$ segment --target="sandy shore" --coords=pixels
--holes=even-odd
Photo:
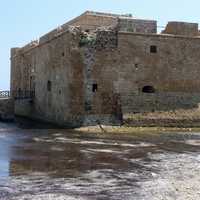
[[[173,128],[167,127],[136,127],[118,126],[107,126],[103,125],[99,126],[99,125],[97,126],[90,126],[78,128],[77,128],[74,130],[79,132],[94,133],[113,133],[111,134],[122,133],[130,134],[139,133],[148,133],[152,132],[156,133],[165,132],[200,132],[200,128],[179,128],[171,127]]]

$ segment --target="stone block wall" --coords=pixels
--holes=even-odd
[[[88,13],[87,15],[87,13],[80,16],[81,17],[76,18],[73,20],[67,23],[67,25],[76,26],[81,26],[83,30],[94,30],[100,27],[103,27],[116,26],[118,22],[118,19],[116,17],[103,15],[96,15]]]
[[[11,79],[11,91],[20,89],[27,90],[31,90],[31,81],[34,76],[35,82],[35,97],[31,103],[16,102],[15,114],[26,115],[31,118],[42,120],[72,127],[101,122],[105,124],[119,122],[123,114],[130,113],[139,113],[157,111],[165,111],[179,109],[191,109],[199,107],[200,97],[200,83],[199,79],[200,69],[200,39],[197,37],[193,37],[173,35],[155,34],[156,30],[156,22],[153,21],[148,24],[139,23],[137,31],[130,32],[118,31],[115,29],[99,29],[91,33],[94,41],[81,45],[82,35],[87,34],[80,29],[66,26],[62,29],[57,29],[40,38],[39,42],[22,48],[13,49],[11,59],[12,66]],[[153,88],[148,92],[143,89],[147,86]],[[134,27],[134,20],[129,24]],[[24,108],[26,112],[22,112]]]
[[[92,106],[96,113],[103,113],[104,110],[111,110],[111,108],[114,103],[109,100],[103,101],[102,93],[105,96],[119,95],[121,107],[123,113],[134,113],[141,112],[162,111],[181,109],[187,109],[198,108],[200,100],[200,82],[197,77],[200,73],[199,67],[200,47],[200,40],[197,38],[177,37],[161,35],[128,33],[120,32],[118,34],[118,44],[117,48],[96,50],[95,61],[92,67],[92,79],[98,86],[98,91],[94,94]],[[156,90],[152,93],[145,93],[141,90],[146,86],[151,86]]]
[[[15,115],[22,117],[28,117],[30,118],[32,114],[34,106],[33,102],[29,99],[23,99],[19,100],[20,99],[16,100],[15,99],[14,107],[14,111]]]
[[[162,32],[165,34],[169,34],[180,35],[192,37],[197,36],[199,35],[198,26],[198,24],[196,23],[177,22],[168,22],[168,23],[164,31]]]
[[[137,19],[123,18],[119,18],[118,24],[120,32],[121,31],[127,32],[144,33],[157,33],[157,22],[152,20],[145,20]]]
[[[120,31],[132,32],[147,33],[157,33],[157,22],[153,20],[148,20],[136,19],[131,16],[125,15],[118,15],[102,13],[91,12],[87,12],[82,15],[67,23],[66,25],[76,26],[80,26],[84,30],[94,30],[100,27],[118,27]]]
[[[30,82],[31,77],[35,77],[35,97],[32,103],[24,102],[24,100],[17,100],[15,106],[15,114],[25,116],[32,118],[60,124],[68,123],[78,123],[79,120],[77,115],[82,113],[81,108],[77,102],[80,98],[82,85],[80,77],[82,76],[82,67],[80,63],[79,56],[80,52],[76,50],[79,48],[80,34],[78,29],[71,30],[69,26],[69,30],[59,35],[55,34],[54,38],[51,32],[48,41],[42,40],[42,42],[34,48],[27,51],[23,51],[23,48],[16,52],[12,57],[12,91],[20,89],[23,91],[26,90],[30,91],[31,87]]]
[[[10,121],[14,120],[14,103],[13,99],[7,98],[3,99],[0,99],[0,120],[6,121]]]
[[[141,92],[139,93],[138,93],[121,94],[121,102],[123,106],[123,113],[143,113],[147,112],[164,111],[170,111],[182,109],[188,110],[191,109],[195,109],[199,108],[200,102],[200,97],[199,93],[170,92],[157,92],[154,94],[146,94]]]
[[[96,37],[95,48],[98,49],[107,49],[105,48],[110,49],[117,48],[118,40],[118,34],[117,30],[113,29],[115,30],[106,30],[98,31]]]

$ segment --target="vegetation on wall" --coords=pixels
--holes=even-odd
[[[96,41],[96,38],[93,36],[87,35],[83,34],[85,35],[82,35],[80,40],[79,45],[81,47],[88,45],[95,45]]]

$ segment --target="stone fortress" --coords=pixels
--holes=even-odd
[[[185,110],[194,109],[198,109],[200,101],[200,33],[198,29],[198,24],[194,23],[176,22],[169,22],[166,27],[161,33],[157,34],[157,22],[153,20],[147,20],[137,19],[131,15],[120,15],[87,11],[80,16],[59,27],[35,41],[21,48],[11,48],[11,94],[15,102],[15,115],[53,123],[68,127],[76,127],[84,125],[96,124],[100,123],[105,124],[121,124],[124,115],[136,115],[139,113],[145,113],[158,111],[162,112],[181,109]]]

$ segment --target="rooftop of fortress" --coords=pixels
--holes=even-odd
[[[13,55],[20,50],[20,52],[25,52],[46,43],[59,36],[67,32],[70,32],[74,34],[87,31],[83,26],[86,24],[93,26],[93,23],[96,23],[93,29],[88,31],[98,32],[98,28],[103,28],[104,31],[111,29],[110,23],[117,22],[115,26],[120,23],[124,26],[124,24],[128,26],[131,22],[133,26],[138,25],[146,26],[150,26],[156,29],[151,32],[145,32],[134,30],[125,30],[123,29],[119,30],[120,33],[150,35],[168,37],[175,37],[179,38],[182,37],[190,39],[194,38],[196,39],[200,39],[200,32],[198,28],[198,23],[179,22],[175,21],[169,22],[165,28],[161,33],[157,33],[157,21],[153,20],[147,20],[134,18],[132,14],[116,14],[90,11],[86,11],[86,12],[64,24],[58,27],[50,32],[39,38],[39,40],[35,40],[21,48],[14,48],[11,50]],[[110,20],[107,26],[105,22],[107,22],[106,18],[110,19]],[[97,21],[93,19],[98,19],[98,24]],[[89,16],[94,18],[87,18]],[[104,19],[104,23],[102,22]]]
[[[133,15],[131,14],[115,14],[111,13],[99,12],[89,11],[87,11],[85,12],[79,16],[88,15],[99,16],[103,17],[101,16],[106,17],[121,18],[128,18],[132,19],[133,17]]]

